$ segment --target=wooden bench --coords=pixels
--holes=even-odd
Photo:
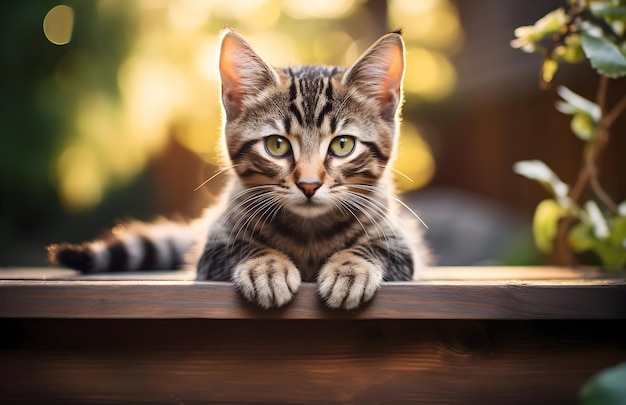
[[[593,269],[477,267],[428,269],[421,281],[385,284],[373,302],[354,312],[328,310],[319,300],[314,283],[304,283],[293,303],[284,309],[263,311],[241,300],[230,283],[194,282],[187,271],[82,277],[66,269],[0,269],[0,403],[103,404],[131,403],[162,404],[235,403],[353,403],[357,404],[458,403],[502,404],[577,403],[578,388],[596,372],[626,360],[626,333],[620,327],[626,316],[626,277],[606,274]]]

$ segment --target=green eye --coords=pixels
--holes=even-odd
[[[265,146],[266,150],[271,156],[278,157],[285,157],[291,153],[291,146],[288,140],[284,137],[277,135],[272,135],[265,138]]]
[[[353,151],[356,144],[355,138],[351,136],[337,136],[331,141],[329,149],[330,153],[335,156],[340,157],[344,157],[349,155]]]

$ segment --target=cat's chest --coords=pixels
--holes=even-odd
[[[303,281],[315,281],[315,280],[320,269],[327,260],[337,249],[330,243],[319,242],[306,245],[296,244],[284,245],[284,252],[290,256],[300,271]]]
[[[301,273],[304,281],[314,281],[320,269],[330,256],[337,251],[345,248],[354,243],[355,239],[359,239],[363,232],[362,227],[357,227],[353,221],[345,221],[335,218],[319,218],[312,220],[297,218],[283,218],[263,227],[263,231],[252,232],[249,237],[258,242],[287,254],[294,262]]]

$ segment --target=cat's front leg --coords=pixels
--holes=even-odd
[[[347,248],[332,255],[320,271],[318,278],[318,291],[329,307],[334,308],[353,309],[372,299],[383,281],[384,270],[377,260],[369,260]]]
[[[291,260],[284,254],[272,249],[264,249],[261,254],[241,262],[234,267],[232,277],[234,283],[237,288],[246,299],[259,305],[264,308],[281,307],[292,300],[300,285],[301,281],[300,273]]]

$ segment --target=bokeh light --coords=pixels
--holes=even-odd
[[[422,0],[418,1],[408,0],[389,0],[388,15],[390,26],[402,27],[405,39],[418,42],[423,45],[442,50],[451,50],[456,49],[460,46],[462,39],[460,20],[456,8],[450,0]]]
[[[305,1],[295,0],[283,0],[283,6],[286,13],[295,18],[301,19],[310,18],[339,18],[350,12],[354,4],[354,0],[309,0]]]
[[[454,68],[450,62],[444,55],[439,52],[417,47],[408,47],[406,54],[406,70],[404,82],[404,88],[406,92],[417,94],[422,98],[427,100],[436,101],[443,99],[451,94],[456,84],[456,73]]]
[[[46,15],[43,22],[43,27],[44,33],[47,39],[54,44],[59,45],[64,45],[70,42],[74,23],[74,12],[71,7],[64,5],[58,5],[51,9]]]
[[[420,188],[428,184],[434,175],[435,169],[435,162],[429,147],[420,135],[416,127],[411,122],[402,122],[397,161],[394,167],[396,171],[396,182],[399,190],[402,192]]]
[[[402,27],[404,37],[408,44],[407,61],[407,72],[404,85],[405,91],[431,101],[437,101],[448,97],[456,86],[456,71],[447,57],[458,49],[462,42],[462,32],[458,13],[453,3],[448,0],[423,0],[419,1],[405,0],[389,0],[388,17],[390,26]]]
[[[105,176],[101,171],[101,167],[98,162],[98,157],[93,148],[83,145],[74,145],[63,152],[58,160],[57,169],[60,181],[59,186],[64,205],[73,210],[80,210],[94,205],[100,202],[102,196],[103,186],[102,182],[105,180]]]

